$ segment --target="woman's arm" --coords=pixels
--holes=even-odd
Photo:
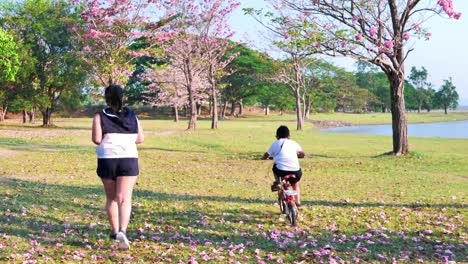
[[[92,142],[98,145],[101,143],[102,139],[102,130],[101,126],[100,117],[99,113],[95,113],[97,114],[94,117],[92,127]]]
[[[142,127],[139,120],[137,120],[138,128],[138,133],[137,138],[135,142],[136,144],[140,144],[144,142],[144,135]]]

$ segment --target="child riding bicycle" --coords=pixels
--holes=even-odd
[[[300,167],[298,158],[304,158],[305,154],[300,145],[294,141],[290,139],[290,132],[287,126],[280,126],[276,132],[276,136],[277,140],[271,145],[267,152],[263,155],[262,159],[265,160],[272,156],[275,163],[272,169],[275,177],[275,181],[271,187],[271,191],[278,191],[280,179],[281,178],[287,175],[293,174],[297,177],[287,179],[297,193],[295,197],[295,202],[297,206],[300,206],[300,193],[299,182],[302,175],[302,171]]]

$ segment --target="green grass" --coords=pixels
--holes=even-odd
[[[461,262],[468,261],[467,239],[468,167],[468,139],[410,138],[412,153],[404,157],[381,155],[391,149],[390,137],[321,133],[308,122],[301,132],[292,131],[292,138],[301,144],[308,156],[300,162],[305,173],[301,182],[303,204],[299,228],[292,228],[279,216],[274,196],[269,190],[272,162],[258,159],[274,140],[275,129],[282,123],[295,128],[294,116],[279,116],[242,118],[221,122],[219,131],[209,130],[209,121],[201,121],[196,132],[185,132],[186,123],[155,120],[142,120],[147,139],[140,147],[140,175],[134,195],[134,208],[129,233],[133,242],[131,251],[121,252],[108,239],[108,225],[103,207],[104,193],[95,171],[96,159],[90,137],[90,119],[61,119],[56,122],[59,128],[47,129],[20,126],[15,121],[0,125],[0,200],[0,262],[21,262],[28,260],[66,262],[189,262],[192,257],[202,263],[204,258],[214,263],[258,263],[257,258],[267,262],[316,262],[339,258],[352,263],[356,257],[366,262],[398,261],[442,262],[444,257]],[[319,120],[340,120],[358,124],[385,123],[389,114],[317,114],[312,117]],[[445,115],[437,113],[424,115],[409,114],[410,122],[426,122],[466,118],[466,113]],[[331,250],[323,250],[325,245],[333,246]]]

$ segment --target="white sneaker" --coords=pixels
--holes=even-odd
[[[117,233],[116,237],[119,242],[119,248],[123,250],[126,250],[130,248],[130,243],[128,239],[127,238],[125,233],[120,231],[120,232]]]

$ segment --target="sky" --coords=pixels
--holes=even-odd
[[[406,71],[408,74],[412,66],[419,68],[423,66],[427,69],[429,75],[427,80],[434,84],[436,90],[438,90],[446,79],[452,76],[452,81],[456,87],[460,97],[459,105],[464,106],[468,106],[468,1],[464,0],[453,0],[456,12],[462,12],[462,17],[458,20],[444,18],[439,16],[435,16],[425,23],[424,27],[428,29],[432,33],[432,37],[427,41],[421,39],[415,42],[414,49],[410,54],[406,62]],[[242,8],[247,7],[252,7],[258,9],[268,7],[264,0],[239,0],[241,7],[234,12],[230,20],[231,26],[236,33],[235,40],[246,42],[258,49],[264,51],[269,51],[271,48],[266,40],[268,35],[263,27],[255,21],[252,17],[244,15]],[[349,70],[355,70],[354,61],[350,59],[325,57],[325,59]],[[437,0],[432,0],[435,6]]]

